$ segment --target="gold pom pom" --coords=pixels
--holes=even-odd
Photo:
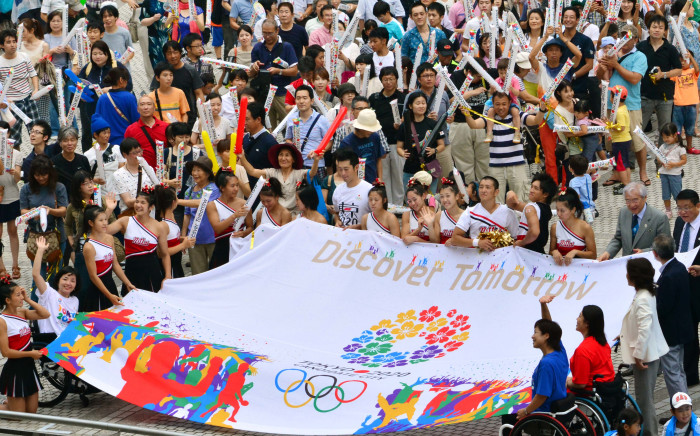
[[[487,239],[491,241],[495,248],[501,248],[513,245],[514,241],[509,233],[497,230],[491,230],[487,232],[482,232],[478,235],[478,239]]]

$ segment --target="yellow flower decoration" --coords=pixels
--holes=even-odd
[[[440,327],[447,325],[447,319],[445,318],[440,318],[436,320],[429,323],[429,325],[427,329],[428,331],[433,332],[437,331]]]
[[[372,326],[370,330],[375,331],[382,329],[388,329],[396,327],[396,325],[391,323],[393,322],[389,319],[386,319],[381,321],[376,325]]]
[[[421,324],[416,324],[412,321],[407,321],[401,325],[401,327],[393,329],[391,333],[395,335],[397,340],[401,340],[410,337],[414,337],[418,335],[425,325]]]
[[[463,332],[459,334],[452,336],[450,339],[454,341],[462,341],[460,342],[466,341],[469,337],[469,332]]]
[[[415,310],[408,310],[410,311],[400,313],[397,317],[396,322],[400,324],[404,323],[404,322],[413,320],[413,321],[417,320],[417,318],[415,314]]]

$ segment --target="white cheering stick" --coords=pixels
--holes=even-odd
[[[63,47],[68,46],[70,42],[77,33],[79,31],[81,31],[85,20],[84,18],[80,18],[73,27],[71,31],[62,39],[61,46]],[[67,27],[67,22],[66,25]]]
[[[464,197],[466,199],[468,195],[461,175],[456,167],[453,167],[453,175],[454,177],[459,191]]]
[[[30,117],[25,114],[14,102],[10,102],[12,103],[9,103],[9,109],[23,121],[26,125],[30,125],[33,121]]]
[[[511,55],[509,59],[508,67],[504,83],[504,91],[507,95],[510,89],[512,80],[514,75],[514,68],[516,63],[515,58],[519,51],[519,44],[516,42],[512,42],[512,51]]]
[[[203,57],[199,59],[205,63],[211,64],[222,68],[233,69],[242,69],[247,71],[251,68],[245,65],[216,59],[211,58],[207,57]]]
[[[264,177],[258,178],[258,180],[247,200],[244,207],[250,210],[252,206],[258,197],[263,187],[267,181]],[[233,227],[235,233],[236,232],[239,231],[241,227],[245,220],[245,216],[237,218],[234,222]]]
[[[23,23],[20,23],[17,28],[17,36],[18,34],[17,41],[17,51],[21,51],[23,41],[24,25]]]
[[[555,132],[568,132],[577,133],[581,131],[581,126],[569,126],[561,124],[555,124],[553,130]],[[605,126],[588,126],[587,131],[589,134],[600,133],[604,133],[608,132],[608,128]]]
[[[499,92],[503,92],[502,87],[491,77],[471,55],[465,55],[467,58],[467,62],[474,68],[477,73],[493,87]]]
[[[419,43],[416,53],[413,66],[413,71],[410,79],[409,86],[409,92],[413,92],[416,88],[417,76],[416,71],[419,65],[422,58],[423,45]]]
[[[40,89],[31,96],[31,100],[37,100],[47,94],[54,89],[54,85],[48,85]]]
[[[152,185],[156,185],[160,183],[160,182],[155,173],[153,169],[145,160],[142,156],[139,156],[138,159],[139,164],[141,165],[151,181]]]
[[[290,111],[271,133],[273,137],[276,137],[279,132],[283,129],[286,129],[289,119],[298,116],[298,109],[295,108]]]
[[[13,79],[15,74],[15,70],[14,68],[10,68],[9,73],[6,77],[2,85],[2,89],[0,92],[0,102],[5,102],[6,100],[7,93],[10,87],[10,85]]]
[[[395,64],[398,74],[397,86],[399,90],[403,92],[404,88],[403,71],[402,62],[401,47],[398,43],[394,45],[394,52]]]
[[[204,189],[202,193],[201,199],[194,218],[188,237],[196,238],[200,227],[206,213],[206,208],[213,190]]]
[[[590,161],[588,169],[592,170],[597,169],[608,166],[614,166],[615,164],[615,158],[610,158],[608,159],[591,162]]]
[[[644,133],[640,126],[637,126],[633,132],[644,142],[644,144],[664,165],[669,163],[668,158],[664,155],[661,152],[654,144]]]

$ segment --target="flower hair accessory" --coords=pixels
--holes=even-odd
[[[265,187],[271,187],[271,185],[269,181],[270,180],[266,181],[265,182],[263,185]]]
[[[220,171],[233,173],[234,172],[232,168],[229,166],[225,166],[227,167],[222,167],[221,166]]]
[[[455,183],[456,182],[448,178],[444,177],[441,180],[441,184],[444,185],[454,185]]]
[[[408,182],[407,185],[409,187],[416,185],[420,185],[420,183],[415,177],[411,177]]]
[[[301,187],[302,183],[302,181],[299,181],[296,183],[296,187],[297,189]]]
[[[374,182],[373,185],[376,186],[380,186],[384,187],[385,185],[385,184],[381,179],[377,178]]]
[[[11,278],[9,274],[7,275],[0,276],[0,284],[9,285],[11,284]]]
[[[152,186],[144,186],[142,187],[141,188],[141,192],[143,192],[145,194],[152,194],[155,192],[155,188]]]

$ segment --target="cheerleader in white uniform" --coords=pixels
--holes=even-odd
[[[450,245],[446,243],[451,239],[458,220],[464,211],[460,207],[461,195],[453,178],[442,178],[440,192],[440,199],[443,209],[437,215],[437,219],[433,219],[429,224],[431,242]]]
[[[86,231],[88,238],[84,244],[83,253],[90,283],[84,296],[80,301],[79,306],[81,312],[88,312],[104,310],[116,305],[122,305],[117,288],[112,276],[113,269],[128,291],[135,288],[124,273],[114,253],[113,242],[113,236],[107,233],[108,221],[107,215],[102,207],[94,206],[89,206],[84,213],[83,227]]]
[[[34,360],[42,357],[41,351],[32,349],[32,343],[31,332],[28,321],[48,318],[50,314],[44,307],[31,300],[24,288],[11,281],[9,276],[2,276],[0,280],[0,306],[2,310],[0,317],[0,353],[7,359],[0,374],[0,393],[7,396],[7,409],[11,411],[30,413],[36,413],[38,406],[38,392],[41,388]],[[25,309],[24,304],[28,305],[34,310]]]
[[[282,187],[279,181],[272,176],[263,186],[259,195],[260,201],[263,206],[261,210],[257,212],[256,221],[256,227],[265,224],[270,224],[276,227],[280,227],[292,221],[291,213],[286,208],[279,204],[279,199],[283,196]]]
[[[424,221],[423,215],[429,216],[430,212],[434,212],[426,203],[427,193],[424,186],[412,177],[409,181],[406,193],[407,204],[411,210],[403,213],[402,219],[401,234],[404,243],[408,245],[415,242],[430,242],[430,232],[429,228]]]
[[[386,233],[400,238],[400,226],[398,220],[394,214],[388,212],[388,199],[384,182],[376,180],[373,186],[368,193],[368,201],[370,209],[369,213],[364,215],[361,220],[361,229],[373,231],[380,233]]]
[[[220,197],[207,205],[207,216],[215,234],[215,247],[209,264],[210,270],[229,262],[230,237],[245,237],[253,230],[252,216],[245,206],[245,200],[237,197],[239,189],[239,180],[230,167],[220,168],[216,176],[215,182],[220,191]],[[245,223],[238,232],[234,233],[233,224],[240,217],[245,217]]]
[[[131,283],[138,289],[157,292],[161,289],[163,280],[172,278],[170,258],[167,243],[169,228],[167,224],[156,220],[150,215],[155,203],[154,187],[146,186],[138,193],[134,203],[135,216],[123,216],[108,226],[108,233],[113,234],[120,231],[124,234],[126,261],[125,273]],[[108,198],[107,203],[107,212],[111,213],[111,208],[117,204]],[[123,287],[122,292],[123,296],[128,293],[128,289]]]
[[[177,201],[177,197],[174,189],[162,184],[155,186],[155,203],[156,219],[160,220],[168,225],[167,244],[173,278],[177,278],[184,277],[184,271],[182,265],[182,253],[189,248],[193,248],[197,239],[189,237],[181,237],[181,231],[180,227],[177,223],[174,213],[178,206]]]
[[[323,215],[317,211],[319,204],[319,197],[314,186],[310,185],[305,178],[305,179],[297,183],[296,202],[297,208],[299,211],[299,217],[305,218],[312,221],[322,224],[328,224],[328,220]]]
[[[551,232],[550,253],[558,265],[569,265],[573,258],[595,259],[597,254],[593,229],[589,224],[580,218],[583,212],[583,205],[576,191],[571,188],[567,188],[565,193],[558,196],[556,202],[557,214],[560,220],[551,226]]]

